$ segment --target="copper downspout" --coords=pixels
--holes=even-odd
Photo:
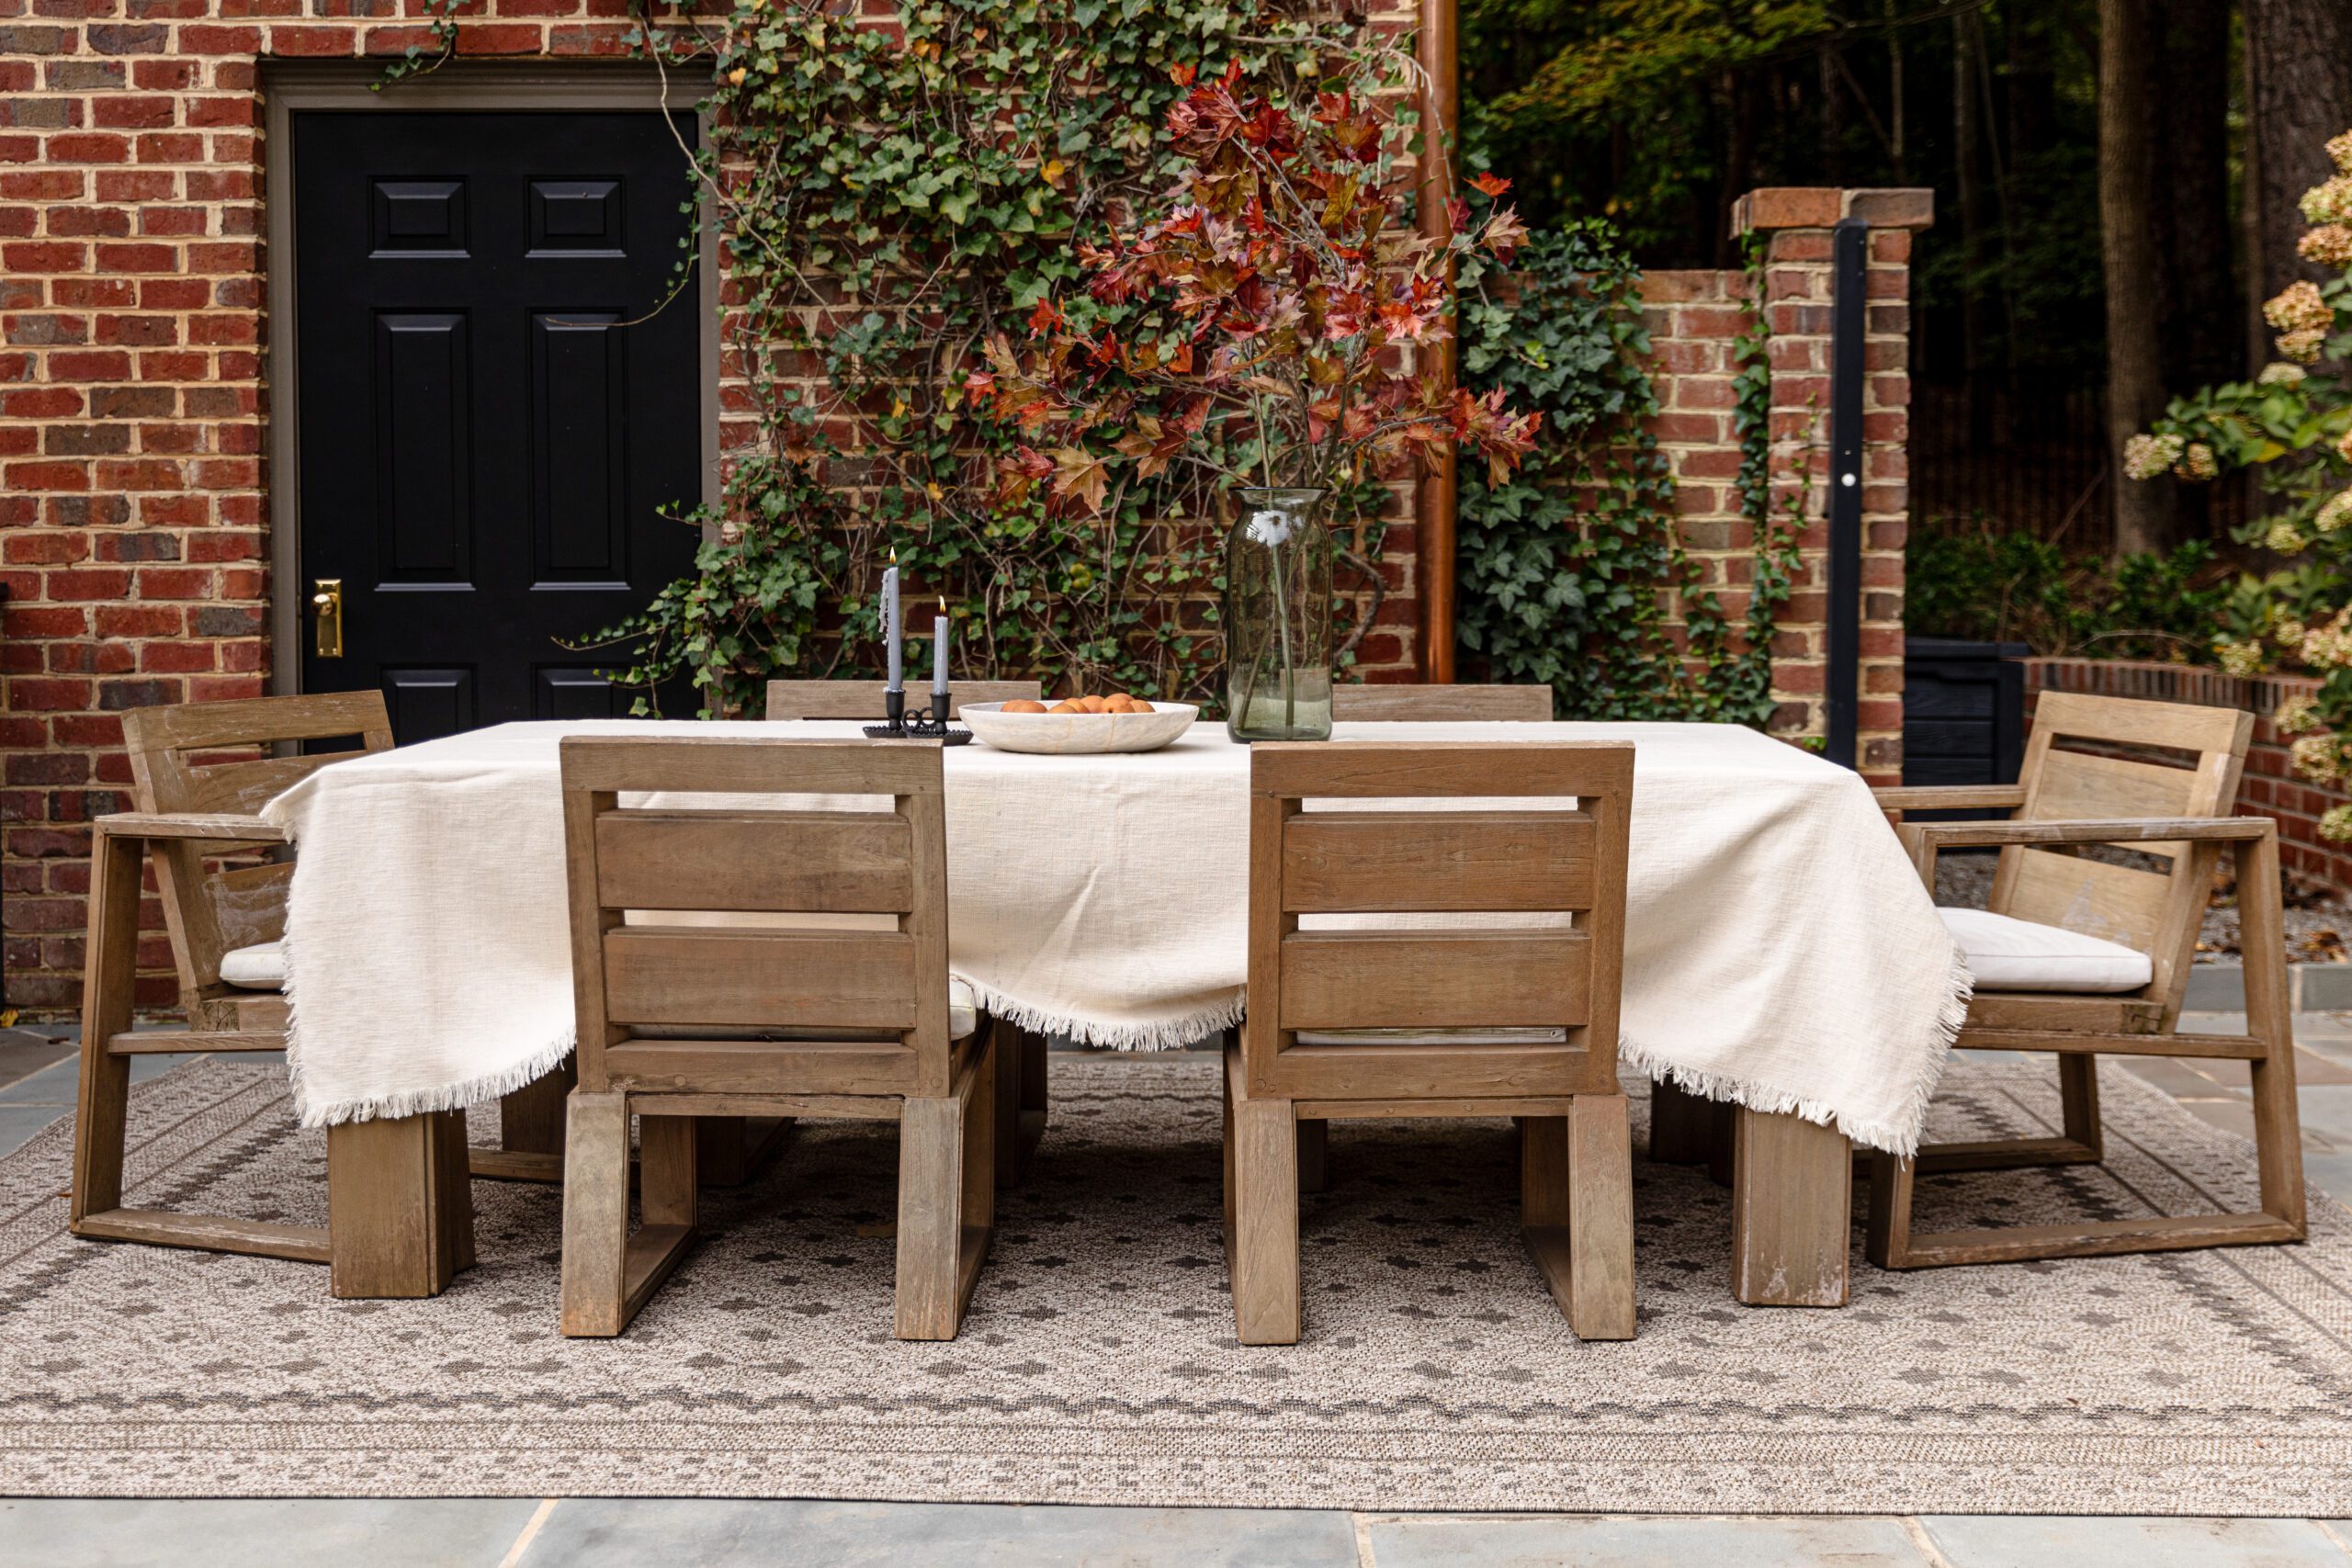
[[[1455,673],[1455,454],[1450,444],[1426,468],[1419,482],[1416,513],[1417,665],[1423,682],[1453,682]],[[1452,235],[1446,201],[1453,194],[1453,140],[1458,132],[1458,54],[1455,0],[1420,0],[1416,54],[1425,79],[1421,117],[1424,149],[1417,202],[1420,234],[1442,242]],[[1450,339],[1430,352],[1442,385],[1451,390],[1455,374],[1455,344]],[[1451,264],[1446,270],[1446,288],[1453,292]]]

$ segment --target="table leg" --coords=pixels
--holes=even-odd
[[[1651,1098],[1651,1118],[1648,1154],[1652,1162],[1665,1164],[1705,1164],[1711,1161],[1716,1139],[1715,1103],[1688,1091],[1664,1077],[1655,1082]]]
[[[1737,1300],[1751,1305],[1842,1306],[1848,1301],[1851,1225],[1852,1171],[1849,1141],[1833,1128],[1809,1122],[1792,1114],[1768,1114],[1739,1107],[1734,1117],[1734,1224],[1732,1289]]]
[[[331,1292],[337,1298],[427,1297],[439,1294],[458,1273],[476,1261],[465,1112],[451,1111],[337,1124],[327,1129]]]
[[[996,1032],[995,1156],[997,1186],[1006,1189],[1019,1186],[1026,1178],[1048,1122],[1047,1043],[1046,1036],[998,1020],[992,1026]]]

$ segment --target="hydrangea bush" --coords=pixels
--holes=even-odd
[[[2225,599],[2213,652],[2224,671],[2242,677],[2274,671],[2319,676],[2318,696],[2282,706],[2275,720],[2283,731],[2297,735],[2292,758],[2301,775],[2326,785],[2352,777],[2352,130],[2325,144],[2338,172],[2303,195],[2299,209],[2309,228],[2298,247],[2304,257],[2337,272],[2324,284],[2299,279],[2263,307],[2279,357],[2251,380],[2211,387],[2171,402],[2163,417],[2127,445],[2124,466],[2130,479],[2208,482],[2238,468],[2256,469],[2274,503],[2238,532],[2237,538],[2288,560],[2267,576],[2245,575]],[[2330,839],[2352,840],[2352,805],[2327,813],[2320,830]]]

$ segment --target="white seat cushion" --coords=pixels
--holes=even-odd
[[[2062,928],[1975,909],[1939,908],[1938,912],[1962,950],[1977,987],[1992,990],[2111,993],[2137,990],[2151,983],[2154,969],[2149,956],[2132,948]]]
[[[1299,1031],[1295,1042],[1301,1045],[1339,1044],[1456,1045],[1466,1044],[1565,1044],[1567,1032],[1561,1027],[1476,1028],[1446,1029],[1370,1028],[1335,1031]]]
[[[223,955],[220,968],[220,977],[223,983],[242,988],[270,991],[282,990],[285,978],[285,964],[281,942],[274,941],[230,951]]]

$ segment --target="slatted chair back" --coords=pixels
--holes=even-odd
[[[1553,688],[1541,684],[1342,684],[1332,687],[1332,717],[1337,721],[1489,721],[1549,722],[1554,716]]]
[[[1241,1051],[1251,1096],[1305,1100],[1466,1100],[1614,1093],[1634,749],[1619,743],[1335,743],[1253,747],[1251,789],[1249,998]],[[1374,1029],[1463,1032],[1464,1039],[1302,1041],[1300,1036]],[[1362,917],[1427,912],[1470,919],[1441,927],[1377,925]],[[1564,921],[1477,923],[1487,914],[1566,916]],[[1531,1032],[1531,1037],[1473,1043],[1477,1031]],[[1467,809],[1443,809],[1447,800],[1475,800]]]
[[[848,719],[881,720],[886,682],[878,680],[817,680],[778,679],[767,683],[765,717],[771,720],[799,719],[820,720]],[[951,717],[959,713],[963,704],[1041,698],[1042,686],[1035,681],[952,681],[949,691]],[[928,707],[929,689],[926,682],[909,687],[906,699],[909,711]]]
[[[123,714],[123,731],[138,810],[148,813],[253,815],[266,801],[328,763],[391,748],[393,738],[380,691],[256,698],[130,710]],[[248,847],[236,840],[156,842],[151,855],[186,1004],[193,1017],[235,993],[219,978],[223,953],[283,937],[290,862],[243,866],[208,873],[205,860]],[[359,748],[328,753],[252,756],[279,743],[332,739],[356,736]]]
[[[2017,820],[2097,820],[2227,817],[2234,807],[2254,716],[2237,710],[2052,692],[2041,695],[2019,774],[2024,794]],[[2178,1011],[2219,852],[2218,843],[2133,842],[2129,849],[2167,863],[2162,870],[2030,847],[2004,847],[1987,905],[1995,912],[2083,932],[2134,948],[2151,958],[2154,977],[2141,997],[2162,1003],[2167,1028]]]
[[[749,1095],[945,1095],[950,1081],[944,816],[941,750],[937,744],[710,738],[569,737],[560,747],[569,867],[580,1088],[583,1092],[687,1090]],[[708,795],[884,797],[888,808],[781,809],[770,802],[715,807]],[[706,796],[689,803],[621,805],[624,794]]]

